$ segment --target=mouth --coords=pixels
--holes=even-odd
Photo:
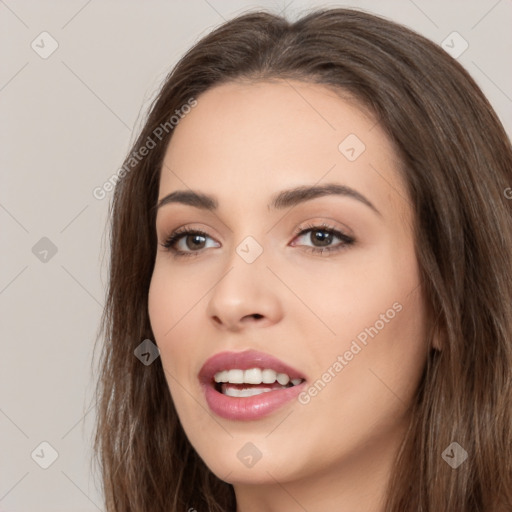
[[[279,373],[273,369],[269,368],[251,368],[246,370],[238,369],[222,370],[214,375],[213,383],[215,390],[227,396],[236,397],[244,397],[255,396],[263,393],[281,389],[286,389],[301,384],[305,380],[301,378],[291,379],[287,373]]]
[[[250,350],[243,352],[224,352],[216,355],[206,361],[199,373],[199,379],[203,387],[207,404],[214,413],[224,418],[234,420],[253,420],[261,418],[270,414],[290,401],[300,393],[306,381],[305,376],[290,366],[270,355]]]

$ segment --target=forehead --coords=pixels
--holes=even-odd
[[[218,196],[222,207],[223,199],[266,203],[276,190],[296,186],[317,184],[323,181],[336,182],[352,187],[373,198],[372,202],[384,204],[392,193],[405,194],[397,172],[398,160],[392,145],[371,114],[348,97],[342,97],[331,89],[321,85],[294,81],[280,80],[273,82],[239,83],[232,82],[209,89],[197,98],[197,106],[181,119],[175,128],[165,156],[161,176],[159,198],[175,190],[190,188]]]

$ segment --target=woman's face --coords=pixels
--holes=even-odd
[[[406,191],[398,173],[398,158],[380,126],[352,102],[344,100],[323,86],[296,82],[278,81],[271,83],[230,83],[215,87],[197,98],[197,105],[176,125],[161,171],[159,201],[178,191],[211,196],[211,205],[176,196],[158,208],[156,230],[159,242],[149,295],[150,320],[173,401],[190,442],[212,471],[239,489],[255,484],[268,486],[298,483],[337,474],[345,480],[384,481],[409,417],[408,412],[426,361],[425,312],[412,233],[413,218]],[[162,245],[178,227],[204,233],[181,234],[169,250]],[[232,355],[254,350],[280,360],[289,369],[261,356],[235,359]],[[271,384],[285,368],[298,385],[284,388],[285,377]],[[339,188],[303,194],[285,191],[329,186]],[[214,373],[237,369],[217,376],[232,382],[214,386]],[[227,357],[202,367],[211,356],[228,352]],[[269,383],[239,385],[240,378],[255,382],[267,378]],[[254,396],[244,397],[241,389],[250,389]],[[244,371],[255,367],[267,372]]]

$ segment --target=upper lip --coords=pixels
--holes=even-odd
[[[216,373],[224,370],[237,369],[245,370],[253,368],[271,369],[279,373],[285,373],[292,379],[305,379],[304,375],[299,371],[280,360],[268,354],[254,350],[247,350],[243,352],[224,352],[218,353],[206,360],[199,373],[199,378],[202,383],[207,384],[212,383]]]

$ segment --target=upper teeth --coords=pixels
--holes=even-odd
[[[262,383],[271,384],[276,381],[283,386],[287,384],[291,381],[294,386],[302,382],[302,379],[291,379],[286,373],[278,373],[271,369],[250,368],[246,370],[236,369],[226,370],[218,372],[214,375],[215,382],[219,383],[228,382],[234,384],[241,384],[245,383],[250,384],[260,384]]]

